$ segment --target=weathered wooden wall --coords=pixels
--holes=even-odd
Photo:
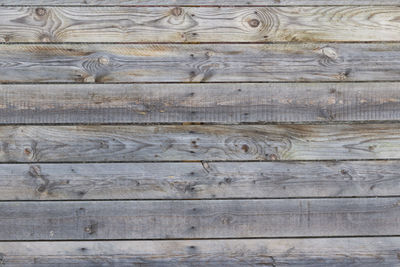
[[[398,0],[223,0],[0,0],[0,265],[13,266],[333,266],[400,266],[400,9]]]

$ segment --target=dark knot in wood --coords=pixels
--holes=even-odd
[[[36,8],[36,10],[35,11],[38,16],[42,16],[46,15],[46,9],[44,8]]]
[[[260,25],[260,21],[256,19],[252,19],[248,21],[248,23],[251,27],[255,28],[259,26]]]
[[[182,8],[178,7],[176,7],[171,10],[171,14],[174,16],[178,16],[182,15],[183,11]]]

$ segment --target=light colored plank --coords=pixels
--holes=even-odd
[[[94,162],[104,161],[108,162],[119,161],[162,161],[237,160],[329,160],[352,159],[400,159],[400,123],[391,124],[352,124],[324,125],[252,125],[230,126],[214,125],[134,126],[7,126],[0,127],[0,162]]]
[[[284,199],[262,200],[200,200],[124,201],[20,202],[0,202],[0,240],[50,240],[103,239],[140,239],[213,238],[233,238],[252,237],[357,236],[400,235],[400,198],[340,198],[338,199]]]
[[[0,85],[0,124],[39,123],[167,123],[194,122],[207,122],[225,124],[231,124],[243,122],[295,122],[400,120],[400,83],[389,83],[296,83],[210,84],[115,84],[111,85],[99,84],[81,84],[77,85],[65,84],[34,84]]]
[[[282,42],[291,41],[302,42],[306,41],[312,42],[387,41],[400,41],[400,7],[393,6],[383,7],[372,6],[308,7],[301,7],[149,7],[38,7],[0,7],[0,41],[7,42]]]
[[[261,198],[359,196],[392,196],[399,195],[400,189],[400,178],[398,177],[399,161],[376,161],[370,162],[354,161],[342,162],[251,162],[215,163],[211,162],[195,163],[151,163],[83,164],[41,164],[37,165],[15,164],[0,164],[0,200],[66,200],[89,199],[197,199],[220,198]]]
[[[1,242],[0,249],[1,261],[7,266],[110,266],[197,266],[289,266],[319,267],[324,266],[348,267],[363,266],[368,267],[385,266],[390,267],[399,265],[398,250],[400,243],[400,239],[396,237],[380,237],[378,238],[344,238],[292,239],[270,239],[214,240],[157,241],[98,241],[68,242]]]
[[[304,5],[308,6],[317,5],[326,5],[330,6],[343,5],[398,5],[398,0],[383,0],[379,1],[373,0],[251,0],[247,1],[241,0],[161,0],[161,5],[201,6],[203,5],[208,6],[212,5],[217,6],[245,6],[249,5],[264,6],[288,6],[295,5],[293,6]],[[160,6],[160,0],[145,0],[147,1],[139,0],[18,0],[18,3],[14,0],[2,0],[0,6],[36,5],[55,5],[60,6],[73,5],[96,6],[94,5],[109,6],[121,5],[126,6],[132,5],[147,6]]]
[[[4,45],[0,51],[0,82],[6,83],[13,82],[106,82],[195,82],[306,81],[399,81],[400,65],[400,43],[352,43],[350,44],[205,44],[138,44],[134,45],[98,44],[26,44]]]

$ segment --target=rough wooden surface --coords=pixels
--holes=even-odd
[[[145,0],[0,0],[0,265],[15,266],[239,266],[400,266],[400,175],[400,9],[398,0],[249,0]]]
[[[104,239],[156,239],[195,238],[231,238],[252,237],[355,236],[400,235],[400,197],[387,198],[306,199],[244,200],[203,200],[123,201],[23,202],[0,202],[0,240],[45,240]]]
[[[0,124],[36,123],[56,123],[157,123],[204,122],[227,124],[249,122],[291,122],[348,121],[400,120],[400,83],[296,83],[198,84],[115,84],[111,85],[97,84],[81,84],[77,85],[65,84],[50,84],[34,85],[28,84],[0,85]]]
[[[311,7],[299,7],[185,7],[95,7],[18,7],[0,8],[0,41],[5,42],[284,42],[288,41],[303,42],[379,41],[400,41],[400,7],[390,6],[385,7],[369,6],[360,7],[352,6],[324,7],[317,6]]]
[[[0,128],[0,162],[84,162],[143,161],[234,160],[324,160],[357,159],[400,159],[400,123],[391,124],[348,124],[326,125],[239,125],[233,126],[205,125],[115,126],[4,126]]]
[[[398,5],[398,0],[382,0],[378,1],[374,0],[334,0],[336,1],[328,0],[251,0],[247,1],[239,0],[161,0],[145,0],[147,1],[139,0],[18,0],[18,3],[14,0],[1,0],[0,6],[39,5],[43,6],[48,5],[64,6],[68,5],[101,6],[115,6],[120,5],[127,6],[131,5],[148,6],[165,6],[170,5],[193,6],[202,6],[200,5],[209,6],[250,6],[254,5],[259,6],[296,6],[301,5],[305,6],[322,5],[334,6],[347,5]]]
[[[0,52],[0,82],[6,83],[19,82],[39,83],[44,82],[166,82],[211,82],[320,81],[398,81],[400,69],[400,44],[396,43],[316,44],[290,44],[134,44],[19,44],[3,46]]]
[[[195,163],[164,163],[68,164],[0,164],[0,200],[48,200],[107,199],[197,199],[220,198],[274,198],[297,197],[389,196],[399,195],[400,189],[400,180],[398,176],[400,161],[345,161],[340,162],[237,162],[215,163],[211,162]]]
[[[388,267],[397,266],[400,261],[398,257],[400,242],[399,237],[374,238],[363,238],[271,239],[214,240],[157,241],[97,241],[65,242],[0,242],[0,260],[7,266],[73,266],[77,265],[88,266],[155,266],[159,267],[170,266],[259,266],[290,266],[313,267],[327,266],[346,267],[364,266],[369,267],[383,266]]]

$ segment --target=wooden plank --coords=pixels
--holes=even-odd
[[[262,200],[200,200],[124,201],[20,202],[0,202],[0,240],[36,240],[129,239],[228,238],[256,237],[355,236],[400,235],[400,198],[340,198],[338,199],[284,199]]]
[[[276,198],[295,197],[392,196],[399,195],[400,189],[400,180],[398,176],[399,161],[346,161],[340,162],[237,162],[215,163],[211,162],[195,163],[140,163],[77,164],[43,164],[37,165],[15,164],[0,164],[0,200],[66,200],[89,199],[196,199],[223,198]]]
[[[296,6],[303,5],[307,6],[320,5],[336,6],[341,5],[379,5],[377,6],[386,5],[398,5],[398,0],[383,0],[379,1],[373,0],[297,0],[251,0],[247,1],[239,0],[164,0],[160,2],[160,0],[145,0],[147,1],[139,0],[19,0],[16,2],[13,0],[2,0],[0,6],[8,6],[31,5],[36,6],[40,5],[47,6],[63,6],[72,5],[95,6],[114,6],[118,5],[127,6],[133,6],[137,5],[142,6],[166,6],[170,5],[193,6],[292,6],[292,5]]]
[[[0,162],[80,162],[151,161],[250,160],[329,160],[352,159],[400,159],[400,123],[390,124],[349,124],[327,125],[238,125],[234,126],[206,125],[113,126],[7,126],[0,127],[0,139],[1,145]]]
[[[395,6],[379,7],[375,6],[303,7],[199,7],[123,7],[0,7],[0,41],[7,42],[285,42],[289,41],[302,42],[338,42],[361,41],[400,41],[400,7]]]
[[[213,84],[115,84],[111,85],[101,84],[43,84],[39,85],[25,84],[0,84],[0,124],[81,123],[89,124],[96,123],[161,123],[206,122],[224,124],[231,124],[247,122],[293,122],[344,121],[391,121],[400,119],[400,83],[291,83]]]
[[[400,245],[400,239],[396,237],[379,237],[375,238],[338,238],[298,239],[266,239],[218,240],[152,241],[109,241],[57,242],[0,242],[0,249],[1,261],[7,266],[72,266],[76,265],[87,266],[111,265],[122,266],[236,266],[296,266],[313,267],[328,266],[347,267],[364,266],[368,267],[383,266],[391,267],[399,264],[398,249]]]
[[[105,83],[116,82],[211,82],[318,81],[399,81],[400,63],[400,43],[379,43],[313,44],[200,44],[196,45],[186,44],[97,44],[19,44],[3,46],[0,52],[0,82],[6,83],[19,82],[39,83],[44,82],[101,82]]]

